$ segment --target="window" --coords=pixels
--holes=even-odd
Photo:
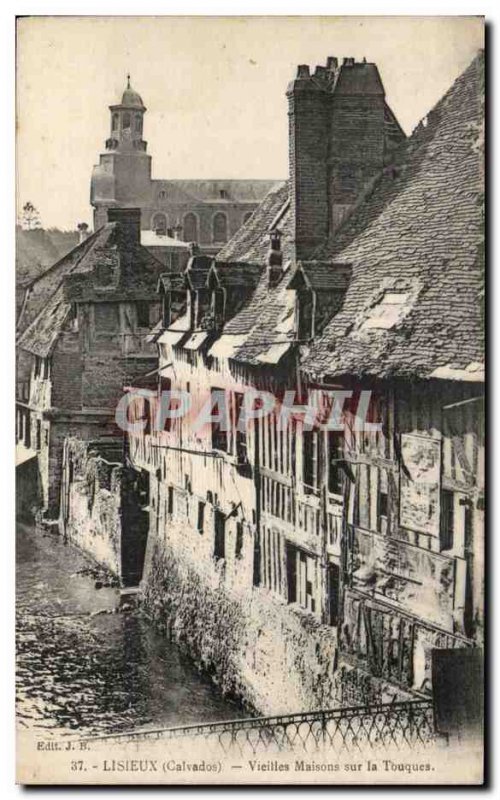
[[[218,509],[216,509],[214,515],[214,558],[218,560],[225,558],[225,515]]]
[[[97,335],[108,335],[119,332],[120,327],[120,322],[119,305],[116,303],[96,303],[94,306],[94,320],[95,330]]]
[[[317,559],[298,548],[287,543],[287,567],[288,589],[288,599],[290,603],[296,603],[306,610],[310,611],[314,613],[319,613],[317,597],[318,591],[318,566]]]
[[[117,113],[113,113],[112,116],[112,131],[114,132],[118,130],[119,126],[119,116]]]
[[[454,492],[447,490],[442,490],[441,495],[441,508],[440,531],[440,550],[452,550],[454,542]]]
[[[274,527],[263,525],[261,530],[260,575],[260,585],[281,596],[285,587],[283,585],[283,566],[282,562],[283,542],[283,537],[280,531]]]
[[[140,114],[136,114],[134,124],[135,132],[141,134],[142,132],[142,115]]]
[[[125,112],[123,115],[123,129],[130,129],[131,125],[131,116],[129,112]]]
[[[243,425],[244,427],[244,396],[242,393],[234,392],[233,399],[234,428],[235,430],[235,455],[239,464],[248,464],[247,442],[246,425],[244,430],[240,430],[239,423],[241,416]]]
[[[238,560],[242,558],[243,545],[244,535],[243,523],[240,521],[238,521],[236,527],[236,535],[235,552],[235,556]]]
[[[245,224],[250,220],[253,215],[253,212],[249,212],[245,214],[243,220],[243,224]]]
[[[311,338],[313,334],[313,293],[309,290],[302,290],[297,292],[297,316],[298,320],[297,329],[297,335],[299,340],[307,340]]]
[[[302,439],[303,445],[303,479],[304,489],[306,493],[312,493],[318,488],[318,434],[314,431],[303,431]]]
[[[198,225],[196,216],[192,212],[185,215],[183,222],[183,235],[184,241],[189,242],[198,242]]]
[[[36,378],[40,376],[42,360],[40,356],[35,356],[34,369],[34,377]]]
[[[379,532],[383,534],[387,534],[388,503],[388,492],[387,475],[386,471],[382,469],[379,473],[379,480],[377,504],[377,527]]]
[[[204,530],[204,522],[205,504],[203,501],[198,501],[197,529],[200,534],[203,534]]]
[[[39,451],[41,450],[41,435],[42,431],[41,422],[42,421],[38,420],[36,422],[36,450]]]
[[[405,317],[411,309],[412,304],[408,302],[410,297],[410,292],[404,292],[386,291],[383,295],[369,310],[366,317],[360,326],[360,330],[377,329],[391,329]]]
[[[331,626],[334,626],[338,624],[339,609],[339,594],[340,570],[338,564],[329,564],[327,570],[328,609],[328,621]]]
[[[343,472],[341,464],[343,457],[343,431],[332,430],[328,432],[328,491],[337,495],[342,493],[342,476]]]
[[[227,427],[227,418],[226,395],[224,389],[211,388],[211,412],[213,416],[221,416],[221,422],[212,421],[211,430],[211,439],[212,449],[224,452],[229,452],[229,440]]]
[[[137,301],[136,304],[136,308],[137,324],[139,328],[150,328],[150,303],[147,301]]]
[[[213,221],[213,243],[223,243],[227,242],[227,218],[225,214],[221,212],[215,214]]]
[[[165,200],[167,197],[167,193],[165,190],[161,190],[158,194],[158,198],[161,200]]]
[[[96,268],[95,274],[96,278],[96,281],[99,286],[107,286],[112,282],[113,278],[113,268],[111,264],[105,263],[99,263]]]
[[[169,485],[167,491],[167,515],[172,516],[174,512],[174,487],[171,485]]]
[[[152,228],[156,233],[158,235],[167,236],[167,218],[165,214],[161,213],[158,213],[153,216],[152,221]]]

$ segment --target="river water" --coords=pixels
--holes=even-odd
[[[164,727],[245,716],[239,706],[221,697],[208,678],[198,672],[192,663],[173,643],[156,633],[134,604],[124,611],[118,588],[96,588],[95,564],[73,545],[64,543],[58,535],[37,533],[30,525],[17,524],[17,712],[19,725],[24,728],[35,728],[46,733],[78,732],[83,735],[155,727]]]

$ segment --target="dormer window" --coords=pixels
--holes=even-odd
[[[386,291],[378,301],[369,309],[365,318],[360,327],[360,330],[379,329],[391,329],[404,318],[411,308],[412,304],[410,301],[410,291]]]
[[[313,324],[314,320],[314,293],[308,289],[302,289],[297,291],[297,338],[301,341],[308,341],[314,334]]]
[[[212,296],[212,316],[214,321],[214,325],[216,330],[220,330],[222,328],[224,321],[224,293],[223,289],[218,288],[213,291]]]
[[[99,263],[96,268],[96,284],[99,286],[109,286],[113,279],[113,269],[111,264],[107,263]]]

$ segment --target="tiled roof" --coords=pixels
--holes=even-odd
[[[125,299],[130,296],[147,299],[154,295],[160,274],[165,267],[151,255],[148,250],[139,245],[131,245],[117,222],[107,224],[72,251],[34,284],[34,288],[41,282],[46,291],[35,295],[38,307],[43,305],[35,317],[20,336],[17,343],[20,348],[41,356],[49,354],[65,324],[72,302],[82,299],[89,300]],[[106,287],[105,294],[94,286],[94,269],[104,262],[108,265],[119,267],[118,281],[111,291]]]
[[[65,323],[71,308],[70,304],[64,302],[62,287],[59,287],[49,300],[42,311],[19,339],[18,344],[20,348],[42,357],[49,355]]]
[[[79,263],[90,249],[97,245],[103,245],[110,233],[105,226],[76,246],[64,256],[47,269],[30,284],[29,295],[24,304],[18,323],[18,331],[21,333],[27,328],[40,312],[60,285],[64,275],[69,274]]]
[[[346,289],[349,283],[351,275],[351,270],[350,265],[329,262],[313,261],[308,261],[304,262],[299,262],[289,283],[289,288],[296,288],[296,283],[299,276],[303,276],[303,280],[308,287],[316,291],[337,289],[342,290]]]
[[[483,221],[484,164],[483,145],[483,56],[479,55],[418,127],[387,169],[328,244],[316,253],[317,259],[335,261],[352,265],[352,277],[342,309],[328,324],[323,335],[312,346],[303,367],[314,375],[352,374],[434,376],[480,376],[479,365],[483,359]],[[376,321],[377,306],[384,303],[400,305],[393,327],[379,327]]]
[[[290,213],[286,206],[289,195],[288,183],[282,183],[270,191],[248,221],[239,229],[235,235],[219,252],[216,257],[217,261],[261,264],[265,263],[269,245],[269,231],[273,225],[282,231],[282,246],[285,262],[292,257],[292,232],[288,225]],[[283,216],[279,215],[283,209]]]

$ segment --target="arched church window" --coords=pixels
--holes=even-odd
[[[183,221],[183,237],[184,241],[189,242],[198,242],[198,222],[196,217],[192,212],[186,214]]]
[[[221,212],[215,214],[213,221],[213,243],[223,243],[227,242],[227,218],[225,214]]]
[[[118,113],[113,113],[112,118],[112,129],[113,131],[117,131],[119,126],[119,117]]]
[[[135,117],[135,121],[134,125],[135,129],[135,132],[141,134],[142,132],[142,117],[140,114],[136,114]]]
[[[153,216],[152,221],[152,229],[159,235],[165,236],[167,233],[167,218],[165,214],[161,213],[158,213]]]
[[[123,128],[128,130],[131,126],[131,116],[129,112],[125,112],[123,115]]]

